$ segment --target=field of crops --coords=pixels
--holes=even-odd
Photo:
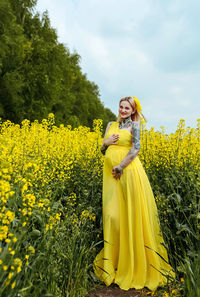
[[[42,123],[25,120],[19,125],[7,121],[0,124],[0,241],[0,296],[15,296],[32,297],[41,296],[64,297],[84,297],[90,289],[99,283],[93,273],[92,264],[94,257],[103,245],[101,202],[102,188],[102,172],[104,156],[100,152],[102,141],[102,120],[93,121],[93,129],[81,126],[73,130],[70,126],[54,126],[54,114],[49,114],[48,119],[44,119]],[[200,142],[200,119],[198,119],[196,128],[185,127],[185,120],[180,120],[176,132],[168,135],[163,127],[161,132],[146,129],[144,122],[141,127],[141,149],[139,156],[149,178],[156,199],[162,229],[169,255],[169,259],[177,275],[175,283],[155,292],[153,296],[175,296],[200,297],[200,291]]]

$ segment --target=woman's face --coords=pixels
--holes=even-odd
[[[132,107],[128,101],[124,100],[125,101],[121,101],[119,107],[119,114],[122,119],[129,117],[133,112],[133,108]]]

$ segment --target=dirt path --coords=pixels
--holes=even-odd
[[[96,289],[90,292],[90,294],[86,296],[89,297],[128,297],[142,297],[151,296],[151,291],[145,288],[140,290],[132,289],[130,289],[127,291],[120,289],[117,285],[113,284],[111,286],[107,287],[102,285],[100,286]]]

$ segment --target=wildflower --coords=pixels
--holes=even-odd
[[[24,216],[27,214],[27,210],[25,209],[24,210],[23,208],[22,213]]]
[[[33,255],[35,252],[35,250],[33,246],[29,246],[28,249]]]
[[[11,286],[11,287],[13,290],[16,284],[16,282],[14,281]]]
[[[10,284],[10,280],[8,278],[5,283],[5,286],[8,286]]]
[[[19,273],[21,271],[22,263],[21,259],[17,258],[15,258],[14,261],[14,265],[18,266],[17,267],[17,273]]]
[[[23,199],[24,202],[25,200],[27,204],[31,207],[33,207],[34,203],[35,205],[35,199],[36,201],[35,195],[31,194],[27,194]]]
[[[21,266],[18,266],[17,268],[17,272],[18,274],[21,270]]]
[[[3,224],[8,224],[13,221],[13,220],[15,217],[15,213],[9,210],[5,213],[4,219],[2,220]]]
[[[10,272],[8,275],[8,279],[11,279],[13,275],[13,272]]]

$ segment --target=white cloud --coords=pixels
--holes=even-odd
[[[53,27],[57,28],[59,40],[67,45],[72,51],[76,50],[81,57],[81,66],[84,73],[100,87],[101,101],[117,115],[119,99],[127,95],[137,96],[141,101],[144,114],[148,119],[147,127],[154,126],[157,130],[161,126],[165,126],[168,132],[174,131],[180,118],[186,119],[186,125],[196,126],[196,119],[200,117],[200,102],[199,98],[200,90],[199,84],[200,74],[200,57],[199,53],[200,39],[198,30],[200,23],[199,13],[200,4],[199,0],[194,0],[190,2],[186,0],[171,0],[167,1],[145,0],[138,1],[134,0],[92,0],[78,1],[70,0],[66,1],[62,0],[57,1],[51,0],[39,0],[37,8],[41,11],[48,10]]]

